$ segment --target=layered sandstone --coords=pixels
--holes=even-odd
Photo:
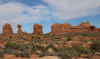
[[[85,22],[81,22],[81,24],[76,26],[71,26],[71,24],[67,23],[63,24],[57,23],[53,24],[51,28],[52,28],[51,33],[66,33],[79,32],[100,32],[100,28],[99,30],[96,26],[91,26],[89,22],[83,23]]]
[[[18,34],[23,34],[23,32],[21,28],[22,27],[19,23],[17,26],[18,30]]]
[[[9,23],[5,23],[4,27],[3,25],[3,30],[2,34],[12,34],[13,32],[11,25]]]
[[[34,29],[33,34],[43,34],[43,29],[42,31],[43,26],[36,23],[34,25]]]

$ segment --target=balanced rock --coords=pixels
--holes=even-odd
[[[2,34],[12,34],[13,33],[11,25],[9,23],[5,23],[4,27],[3,25],[3,30]]]
[[[21,28],[22,27],[19,23],[17,26],[18,30],[18,34],[23,34],[23,32]]]
[[[43,26],[36,23],[34,25],[34,29],[33,34],[43,34],[43,29],[42,31]]]

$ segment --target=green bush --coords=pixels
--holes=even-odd
[[[90,58],[90,56],[82,56],[82,58]]]
[[[94,41],[93,37],[91,40],[92,41]]]
[[[19,57],[20,56],[20,52],[18,51],[16,51],[15,54],[16,57]]]
[[[40,37],[37,38],[40,39]]]
[[[72,39],[71,38],[67,38],[67,41],[71,41]]]
[[[19,49],[19,45],[14,43],[6,43],[5,45],[5,49]]]
[[[5,49],[4,52],[6,54],[10,54],[15,55],[16,51],[17,50],[11,49]]]
[[[90,43],[90,49],[96,52],[100,52],[100,40],[95,40],[97,41],[93,41],[91,45]]]
[[[44,47],[39,45],[33,45],[32,49],[35,50],[33,49],[38,50],[44,50]]]
[[[22,51],[20,54],[21,57],[25,57],[30,58],[30,52],[26,51]]]
[[[72,48],[70,47],[66,48],[69,50],[72,50]]]
[[[44,55],[46,54],[42,53],[37,54],[40,56],[38,57],[41,57],[46,56]]]
[[[47,51],[50,47],[51,48],[56,52],[60,52],[60,50],[54,47],[53,44],[51,44],[47,46],[42,52],[43,52]]]
[[[19,49],[22,51],[24,51],[26,47],[25,45],[21,44],[20,46],[19,44]]]
[[[12,36],[8,37],[11,39],[12,39]]]
[[[0,58],[4,58],[4,51],[0,49]]]
[[[35,47],[34,49],[32,48],[30,52],[36,52],[36,51]]]
[[[34,38],[34,36],[31,36],[31,38]]]
[[[74,50],[75,49],[77,52],[78,50],[78,53],[84,54],[88,54],[90,51],[84,48],[83,46],[74,45],[72,46]]]

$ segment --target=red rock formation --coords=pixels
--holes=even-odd
[[[98,31],[100,31],[100,28],[98,28]]]
[[[42,31],[43,26],[36,23],[35,25],[34,23],[34,29],[33,34],[43,34],[43,29]]]
[[[2,34],[12,34],[13,32],[10,24],[9,23],[5,23],[4,27],[3,25],[3,30]]]
[[[22,27],[19,23],[17,26],[18,30],[18,34],[23,34],[21,27]]]
[[[85,22],[81,22],[81,24],[76,26],[72,26],[68,23],[62,24],[56,23],[52,25],[52,28],[51,33],[65,33],[78,32],[91,32],[89,31],[94,32],[100,32],[100,29],[96,28],[98,27],[92,26],[91,26],[89,22],[83,23]]]

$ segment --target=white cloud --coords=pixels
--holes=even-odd
[[[80,17],[88,16],[92,15],[96,15],[100,14],[100,0],[41,0],[49,4],[49,6],[53,12],[52,13],[54,18],[55,18],[59,20],[68,20]]]
[[[46,6],[41,5],[35,6],[33,6],[31,7],[24,4],[19,3],[15,2],[10,2],[6,3],[1,3],[0,6],[0,26],[1,24],[0,29],[1,31],[2,29],[1,25],[2,26],[6,23],[10,23],[13,29],[13,31],[17,31],[17,24],[22,24],[33,23],[45,20],[49,20],[50,16],[48,16],[49,12]]]

